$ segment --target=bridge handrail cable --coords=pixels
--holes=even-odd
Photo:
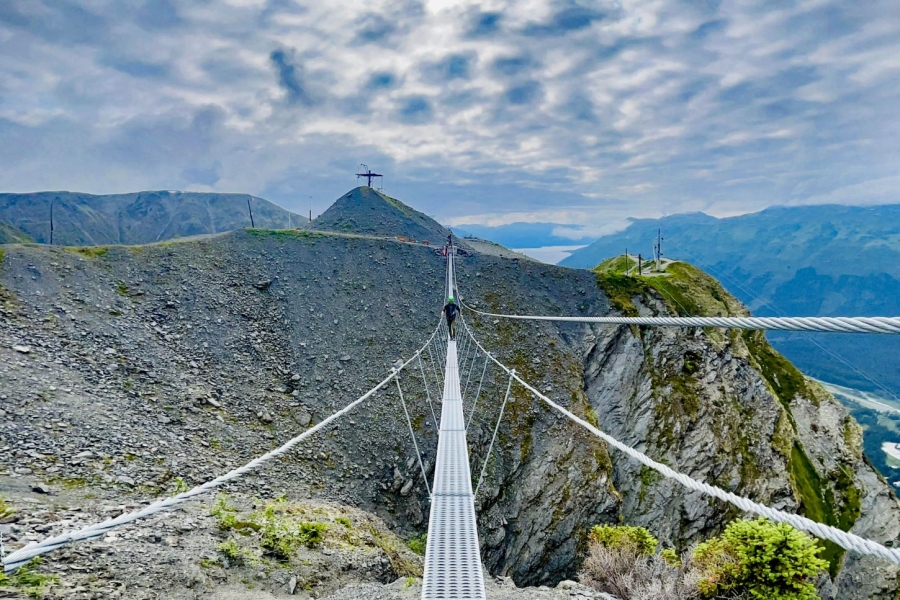
[[[577,316],[519,315],[486,312],[476,309],[460,301],[461,305],[472,312],[485,316],[510,319],[548,321],[574,322],[613,325],[634,325],[684,327],[713,327],[750,330],[776,330],[854,333],[900,334],[900,317],[630,317],[608,316],[603,317]]]
[[[168,510],[184,502],[240,477],[270,461],[285,454],[298,444],[345,415],[383,388],[427,348],[441,329],[441,321],[425,344],[400,366],[393,369],[388,376],[360,397],[343,408],[277,448],[253,460],[248,463],[214,479],[180,494],[155,502],[138,511],[123,514],[115,518],[33,543],[6,555],[3,564],[4,572],[14,571],[32,559],[74,542],[98,537],[115,528]]]
[[[881,544],[798,515],[780,511],[692,478],[650,458],[637,450],[617,440],[561,406],[522,379],[515,371],[506,366],[485,350],[475,337],[468,327],[464,325],[464,330],[481,351],[512,378],[549,406],[612,446],[644,465],[677,482],[687,488],[730,503],[744,511],[754,513],[778,522],[785,522],[796,528],[833,542],[847,550],[863,554],[876,556],[891,562],[900,564],[900,550],[888,548]]]

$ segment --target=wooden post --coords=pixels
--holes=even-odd
[[[250,199],[250,197],[247,198],[248,209],[251,221],[251,227],[255,229],[255,225],[252,210]]]

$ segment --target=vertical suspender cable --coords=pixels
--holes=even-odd
[[[502,405],[489,447],[488,451],[485,458],[478,483],[473,494],[473,497],[477,497],[478,492],[485,476],[487,466],[491,456],[493,446],[495,442],[507,402],[509,398],[515,370],[514,368],[510,373],[510,377],[503,404]]]
[[[428,482],[427,476],[418,446],[411,421],[399,382],[399,372],[394,379],[395,379],[407,422],[416,453],[416,455],[422,471],[423,479],[430,498],[431,496],[431,491]]]
[[[438,426],[438,422],[434,411],[427,379],[424,368],[422,359],[420,353],[418,360],[421,372],[423,379],[423,383],[425,387],[426,395],[429,407],[431,411],[433,418],[432,422],[437,430]]]
[[[490,361],[490,357],[486,355],[486,357],[479,384],[474,401],[472,409],[470,413],[469,419],[467,420],[465,429],[468,430],[470,424],[475,412],[482,387],[483,381],[487,366]]]

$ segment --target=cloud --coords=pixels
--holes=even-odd
[[[412,96],[402,100],[399,110],[399,117],[401,121],[410,124],[423,123],[429,121],[432,117],[433,112],[431,104],[425,96]]]
[[[231,0],[227,2],[6,0],[0,12],[0,190],[77,189],[94,192],[194,186],[256,194],[289,205],[310,203],[322,208],[356,182],[353,174],[360,161],[385,174],[387,190],[450,223],[462,217],[505,222],[525,216],[571,228],[599,227],[632,216],[655,216],[699,209],[716,215],[749,212],[769,205],[837,201],[860,204],[900,200],[891,186],[900,160],[900,119],[900,22],[885,17],[884,4],[818,0],[812,3],[635,1],[498,0],[493,2],[371,0],[362,12],[334,3],[298,3],[286,0]]]
[[[308,91],[304,76],[304,72],[301,66],[292,63],[293,56],[289,56],[286,50],[280,49],[271,52],[270,57],[271,62],[276,71],[279,86],[284,90],[288,102],[292,104],[299,104],[310,107],[316,103]]]
[[[603,20],[608,16],[606,12],[582,6],[573,5],[552,14],[549,20],[543,23],[530,24],[524,28],[523,34],[529,36],[560,36],[569,34],[576,31],[588,28],[595,22]]]
[[[470,21],[469,26],[467,31],[467,35],[474,38],[490,36],[499,32],[503,16],[501,12],[477,12],[469,17]]]

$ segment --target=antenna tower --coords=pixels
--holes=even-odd
[[[656,242],[654,246],[654,252],[657,272],[661,269],[661,259],[663,255],[662,251],[661,244],[664,238],[661,235],[661,229],[658,229],[658,234]]]

